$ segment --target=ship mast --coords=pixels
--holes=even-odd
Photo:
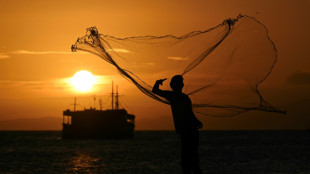
[[[112,104],[111,102],[112,106],[112,110],[117,109],[119,109],[119,96],[118,91],[118,87],[116,84],[116,93],[114,93],[114,84],[112,80],[112,94],[111,92],[112,98]]]
[[[93,96],[94,102],[94,109],[96,109],[96,98],[97,97]]]
[[[100,97],[99,102],[100,106],[100,110],[102,110],[102,101]]]
[[[73,103],[74,107],[74,113],[76,110],[76,104],[77,106],[76,100],[76,96],[74,99],[74,105]]]
[[[112,94],[111,92],[112,98],[112,110],[114,110],[114,89],[113,85],[114,87],[113,82],[112,80]]]
[[[115,103],[115,108],[118,109],[119,109],[119,100],[118,96],[119,98],[118,91],[118,86],[116,86],[116,90]]]

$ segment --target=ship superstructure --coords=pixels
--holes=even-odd
[[[135,116],[129,113],[124,109],[119,109],[119,101],[118,88],[114,94],[113,81],[112,84],[112,105],[111,109],[102,110],[102,104],[100,100],[100,110],[96,110],[95,108],[91,108],[82,110],[76,110],[76,97],[74,104],[74,110],[72,111],[68,109],[63,112],[63,128],[62,135],[63,139],[81,138],[94,139],[111,139],[128,138],[132,138],[134,133],[135,121]]]

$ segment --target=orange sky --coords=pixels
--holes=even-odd
[[[85,29],[91,26],[95,26],[103,33],[119,37],[125,37],[137,35],[162,35],[169,34],[180,35],[195,30],[203,30],[217,25],[227,18],[234,18],[240,13],[255,17],[268,27],[270,36],[275,43],[279,52],[279,59],[271,75],[260,88],[264,97],[272,104],[287,111],[287,116],[261,112],[251,112],[232,118],[213,118],[199,117],[204,123],[206,129],[310,129],[310,112],[308,108],[310,104],[310,61],[308,53],[310,36],[309,14],[310,0],[302,0],[297,2],[289,1],[249,1],[245,0],[229,1],[192,1],[188,0],[154,1],[135,0],[131,1],[53,1],[49,0],[43,1],[36,0],[28,1],[16,0],[8,1],[0,0],[0,36],[0,129],[22,129],[22,125],[16,124],[12,120],[45,118],[62,120],[62,110],[72,106],[73,98],[78,97],[79,108],[94,106],[92,96],[102,97],[107,108],[111,79],[119,85],[119,91],[124,95],[121,100],[128,110],[136,115],[136,129],[172,129],[173,125],[169,106],[154,101],[141,93],[131,84],[120,76],[113,67],[93,55],[80,53],[71,53],[70,48],[77,38],[85,34]],[[88,70],[99,78],[106,79],[95,86],[93,91],[85,94],[77,93],[67,81],[76,72],[83,69]],[[45,129],[61,129],[61,121],[43,123]],[[33,129],[43,129],[37,125],[40,121],[33,121]]]

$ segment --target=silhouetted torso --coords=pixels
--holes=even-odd
[[[176,132],[181,134],[184,133],[197,130],[196,118],[192,110],[192,104],[190,99],[186,94],[179,92],[170,91],[166,91],[158,89],[158,91],[156,91],[156,95],[157,94],[167,99],[167,100],[171,102],[171,106]]]

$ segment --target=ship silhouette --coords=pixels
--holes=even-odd
[[[117,86],[116,87],[116,93],[114,93],[113,81],[112,84],[112,109],[102,110],[102,106],[100,101],[100,110],[96,110],[96,108],[92,108],[81,110],[76,110],[76,97],[74,103],[74,110],[72,111],[69,109],[63,111],[63,121],[62,138],[65,139],[111,139],[132,138],[134,134],[135,120],[135,116],[129,113],[124,109],[119,108],[119,98]]]

